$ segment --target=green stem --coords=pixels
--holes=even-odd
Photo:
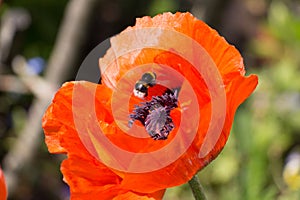
[[[195,198],[195,200],[207,200],[207,199],[204,193],[204,190],[196,174],[189,182],[189,184],[192,190],[193,194]]]

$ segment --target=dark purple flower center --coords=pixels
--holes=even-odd
[[[139,105],[135,105],[135,107],[132,114],[130,114],[130,119],[131,117],[130,124],[131,124],[136,120],[140,121],[144,125],[146,130],[151,137],[155,140],[166,140],[169,134],[174,128],[174,124],[170,115],[170,111],[178,106],[178,101],[176,95],[171,92],[169,92],[159,96],[153,96],[151,100],[146,102],[143,102]]]

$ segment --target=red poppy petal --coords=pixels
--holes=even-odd
[[[71,192],[71,199],[98,199],[98,198],[110,200],[111,199],[117,199],[121,196],[130,196],[130,194],[135,197],[143,197],[147,200],[148,196],[153,196],[150,194],[136,194],[132,192],[128,193],[128,191],[120,186],[121,179],[106,167],[96,160],[89,158],[83,157],[80,155],[69,154],[68,159],[63,162],[61,169],[64,175],[64,180],[69,184]],[[158,198],[154,199],[160,199],[157,193],[152,195]],[[163,193],[163,191],[160,191],[159,194]]]
[[[153,194],[139,194],[131,192],[125,189],[120,186],[121,179],[104,165],[96,160],[94,160],[87,155],[87,157],[82,157],[82,155],[68,154],[68,159],[63,161],[61,168],[64,175],[64,179],[70,187],[71,195],[72,200],[92,199],[96,199],[100,198],[104,200],[118,199],[122,199],[122,197],[135,197],[138,199],[161,199],[164,192],[164,190],[157,192]]]
[[[48,108],[44,115],[43,120],[43,126],[45,134],[45,141],[48,147],[49,152],[52,153],[65,153],[67,152],[65,148],[60,145],[60,140],[61,136],[59,135],[63,132],[66,132],[66,129],[65,131],[61,130],[64,128],[60,125],[57,125],[57,120],[56,122],[53,110],[54,105],[52,103]]]
[[[96,197],[103,197],[103,199],[112,199],[112,197],[116,196],[121,188],[118,186],[121,179],[110,170],[99,162],[92,158],[87,154],[85,158],[80,155],[68,154],[68,159],[63,161],[61,168],[61,170],[64,175],[64,179],[70,187],[72,199],[96,199]]]
[[[6,200],[7,196],[7,192],[6,188],[5,179],[4,175],[0,167],[0,200]]]
[[[140,176],[139,174],[132,174],[128,173],[124,175],[123,179],[122,184],[124,188],[130,188],[134,187],[136,191],[152,192],[151,188],[163,188],[167,186],[170,187],[182,184],[182,180],[188,181],[197,171],[205,166],[215,158],[223,148],[228,138],[232,124],[235,112],[237,108],[253,91],[257,84],[257,77],[253,75],[249,77],[244,77],[240,76],[233,80],[232,85],[228,88],[227,99],[230,99],[227,103],[228,110],[222,132],[216,144],[211,152],[205,157],[201,159],[198,157],[199,147],[202,144],[209,122],[204,121],[211,119],[209,118],[203,120],[198,130],[198,136],[193,143],[186,153],[172,164],[160,170],[150,173],[144,173],[142,176],[148,182],[143,182],[136,186],[136,181]],[[207,108],[204,107],[200,110],[207,113],[210,109],[208,105]],[[163,180],[161,177],[164,176]]]
[[[114,198],[112,199],[115,200],[134,200],[132,199],[137,200],[158,200],[162,199],[164,194],[165,190],[161,190],[163,191],[159,191],[151,194],[145,195],[137,193],[132,192],[128,192],[124,194],[121,194]]]
[[[72,111],[72,102],[74,86],[75,84],[80,85],[80,84],[85,85],[86,90],[94,86],[92,83],[84,82],[70,82],[65,84],[64,84],[54,97],[53,102],[48,109],[43,118],[43,126],[46,137],[46,141],[49,151],[56,153],[68,153],[68,159],[63,162],[61,169],[64,175],[64,179],[70,186],[72,199],[96,199],[96,197],[103,196],[104,199],[111,199],[119,193],[120,189],[119,184],[120,178],[100,162],[90,155],[86,148],[82,143],[78,135],[78,133],[74,124],[74,117]],[[101,96],[105,98],[105,93]]]
[[[224,38],[222,37],[213,29],[200,20],[196,19],[191,13],[178,13],[173,14],[171,13],[166,13],[158,15],[152,18],[147,16],[142,18],[137,18],[136,23],[134,27],[129,27],[123,32],[120,35],[125,32],[144,28],[155,27],[170,30],[175,30],[188,36],[198,42],[208,53],[218,67],[221,75],[234,72],[238,72],[244,75],[245,71],[243,64],[243,60],[238,51],[234,46],[228,44]],[[162,50],[156,49],[128,49],[131,45],[127,45],[129,39],[133,41],[140,40],[133,34],[127,35],[123,38],[127,41],[123,41],[121,36],[117,36],[111,40],[112,46],[108,51],[104,58],[99,59],[99,63],[102,73],[103,83],[112,88],[116,87],[116,82],[129,70],[137,66],[149,63],[153,63],[155,57],[162,53]],[[125,52],[128,51],[127,54],[120,56],[117,52]],[[154,40],[155,44],[159,44],[160,40]],[[116,58],[117,56],[121,57]]]
[[[133,188],[137,191],[151,192],[161,188],[175,186],[187,182],[198,170],[202,168],[215,158],[224,146],[227,140],[233,120],[234,114],[237,108],[253,91],[257,84],[257,76],[244,77],[245,72],[242,57],[234,47],[230,45],[214,30],[201,21],[196,19],[189,13],[178,13],[174,14],[168,13],[164,13],[153,18],[145,17],[138,19],[135,26],[126,29],[126,31],[140,28],[151,27],[169,28],[185,34],[195,40],[206,50],[218,69],[224,83],[224,87],[226,94],[227,112],[224,126],[220,136],[215,146],[207,156],[201,159],[198,157],[199,149],[203,143],[209,123],[211,112],[210,94],[204,81],[201,76],[190,63],[170,52],[146,49],[128,54],[119,58],[107,68],[104,74],[104,84],[114,87],[120,78],[128,71],[136,66],[150,62],[170,66],[183,74],[186,79],[190,82],[197,95],[199,105],[202,118],[200,122],[197,137],[186,153],[179,159],[170,165],[157,171],[141,174],[117,172],[124,178],[122,183],[125,188]],[[118,43],[111,43],[114,48],[128,48],[121,45],[122,41],[112,40]],[[120,142],[131,145],[136,144],[130,139],[122,139]],[[143,177],[148,180],[138,185],[135,184],[139,177]],[[184,127],[189,128],[188,126],[183,124]],[[165,180],[161,180],[162,175]],[[107,59],[106,55],[103,60]]]
[[[89,96],[95,98],[95,89],[99,89],[100,93],[96,93],[97,100],[96,101],[101,112],[98,112],[99,116],[109,122],[110,120],[109,114],[105,115],[105,108],[101,108],[101,103],[106,104],[111,97],[111,92],[108,88],[98,85],[82,81],[83,82],[71,82],[64,84],[55,96],[51,105],[50,105],[43,118],[43,126],[46,137],[46,143],[50,151],[54,153],[68,153],[68,159],[64,160],[61,167],[61,170],[64,176],[64,179],[70,187],[71,193],[71,199],[95,199],[101,197],[101,199],[107,199],[120,198],[117,196],[121,195],[125,197],[132,195],[141,199],[161,199],[163,194],[164,190],[156,192],[152,194],[136,194],[128,190],[121,187],[121,183],[122,179],[103,164],[88,152],[86,146],[83,145],[79,137],[77,128],[74,123],[74,119],[77,115],[73,113],[76,108],[84,106],[81,114],[85,116],[89,115],[84,111],[89,110],[91,105],[85,104],[84,100],[89,98]],[[77,98],[73,95],[83,96],[85,98]],[[73,92],[75,88],[77,92]],[[105,116],[100,115],[104,113]]]
[[[45,140],[47,145],[50,152],[55,153],[66,153],[72,149],[73,151],[78,146],[82,145],[74,123],[74,119],[73,106],[76,107],[75,103],[80,104],[77,113],[81,107],[81,109],[86,110],[84,106],[86,103],[84,102],[85,98],[77,98],[73,97],[74,93],[73,90],[75,85],[79,95],[88,95],[94,97],[93,93],[96,87],[99,87],[102,92],[100,96],[97,97],[98,99],[99,108],[101,108],[101,115],[104,120],[111,122],[112,120],[112,115],[108,113],[106,108],[106,104],[109,100],[111,96],[111,91],[107,88],[103,86],[83,81],[79,82],[71,82],[65,83],[62,87],[56,94],[53,100],[53,102],[48,108],[43,117],[42,124],[45,134]],[[73,102],[74,99],[82,101],[83,102]],[[74,143],[69,141],[74,141]],[[100,107],[101,103],[102,107]]]
[[[166,13],[158,15],[152,18],[148,17],[138,18],[136,24],[134,28],[157,27],[170,28],[182,33],[192,38],[198,42],[209,54],[214,61],[217,66],[222,74],[230,73],[234,71],[239,71],[243,76],[245,72],[243,65],[243,60],[238,51],[233,46],[228,44],[224,38],[219,35],[217,31],[211,28],[202,21],[195,18],[192,14],[188,13],[182,13],[178,12],[174,14],[170,13]]]
[[[58,92],[52,104],[47,111],[43,120],[43,126],[45,130],[46,142],[50,151],[55,153],[68,152],[73,159],[73,154],[79,157],[86,156],[89,160],[81,160],[77,158],[73,162],[78,160],[80,168],[72,170],[68,160],[62,169],[65,175],[65,179],[73,188],[73,193],[84,190],[83,196],[88,195],[89,187],[94,188],[93,182],[101,188],[91,191],[91,195],[98,195],[102,192],[112,194],[119,189],[124,198],[131,194],[129,191],[145,193],[151,193],[185,183],[195,174],[217,156],[226,143],[237,107],[252,93],[257,84],[257,76],[244,77],[245,72],[241,56],[237,50],[229,44],[214,30],[188,13],[166,13],[153,18],[147,17],[138,19],[135,27],[130,27],[125,31],[148,27],[157,27],[179,31],[197,41],[204,49],[204,54],[209,55],[222,77],[226,100],[226,117],[221,134],[216,143],[212,143],[213,147],[203,159],[198,155],[206,137],[212,114],[212,99],[205,82],[199,72],[187,61],[171,52],[152,49],[138,49],[120,57],[110,63],[110,59],[114,57],[116,50],[126,49],[128,40],[124,41],[112,40],[112,47],[104,58],[99,60],[101,69],[103,85],[98,86],[87,82],[76,82],[77,90],[75,95],[73,89],[74,83],[67,84]],[[132,90],[131,86],[140,74],[136,73],[126,73],[139,65],[147,64],[150,63],[157,63],[162,71],[164,64],[181,73],[189,82],[179,81],[183,88],[190,83],[200,110],[200,121],[189,121],[197,111],[191,106],[185,110],[180,108],[173,110],[171,114],[177,127],[181,125],[183,134],[178,136],[181,140],[178,146],[166,153],[170,157],[174,157],[177,149],[185,145],[192,132],[193,125],[198,125],[197,135],[188,148],[179,158],[166,166],[150,172],[132,173],[115,170],[113,166],[109,166],[116,174],[117,179],[121,180],[116,190],[114,179],[112,185],[108,182],[103,183],[90,177],[103,166],[97,159],[105,159],[112,162],[122,162],[117,159],[127,160],[126,156],[118,158],[113,157],[111,150],[103,148],[103,139],[108,139],[114,144],[124,150],[135,153],[151,152],[171,143],[176,134],[177,129],[167,141],[154,141],[148,138],[137,138],[127,135],[119,126],[112,110],[116,107],[120,114],[126,114],[129,109],[122,95],[131,94]],[[121,87],[117,86],[125,74],[130,77],[136,76],[134,80],[129,79],[127,86]],[[96,162],[97,164],[89,167],[96,170],[92,172],[86,172],[83,163]],[[152,164],[160,163],[160,159],[153,155]],[[187,98],[181,105],[189,105],[190,103]],[[187,113],[185,118],[180,121],[181,113]],[[191,97],[193,93],[186,92],[186,96]],[[89,115],[96,111],[97,116]],[[123,123],[127,123],[127,119],[122,119]],[[132,99],[130,106],[136,101]],[[74,95],[82,98],[73,98]],[[87,102],[88,98],[94,101]],[[120,95],[116,98],[113,94]],[[136,39],[134,35],[132,40]]]

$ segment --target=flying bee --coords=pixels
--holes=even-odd
[[[133,92],[135,96],[140,97],[138,98],[143,98],[148,96],[148,88],[154,86],[156,83],[156,74],[153,72],[147,72],[142,75],[141,79],[136,82]]]

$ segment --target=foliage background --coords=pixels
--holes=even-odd
[[[238,48],[243,56],[248,74],[255,73],[259,75],[259,86],[253,95],[238,109],[230,138],[225,148],[218,158],[198,174],[210,200],[219,199],[267,200],[271,199],[286,200],[300,199],[300,163],[299,159],[300,149],[300,2],[296,0],[167,0],[126,0],[98,0],[93,9],[92,16],[82,30],[86,35],[72,67],[60,83],[69,80],[74,80],[77,70],[85,56],[98,44],[107,38],[134,24],[136,17],[147,15],[151,16],[166,11],[189,11],[212,26],[232,44]],[[5,171],[9,171],[7,162],[11,157],[11,152],[28,121],[32,105],[36,97],[31,91],[25,88],[17,90],[12,89],[20,82],[19,76],[12,67],[14,58],[18,55],[22,55],[26,60],[37,57],[43,59],[47,63],[39,75],[43,77],[47,67],[65,11],[66,7],[70,1],[65,0],[57,1],[46,0],[42,1],[34,0],[9,0],[2,2],[0,9],[1,22],[0,27],[3,31],[5,14],[12,9],[23,8],[30,17],[30,24],[23,30],[17,31],[13,38],[13,44],[4,52],[9,52],[9,56],[0,61],[0,163]],[[34,142],[37,147],[32,154],[32,159],[17,168],[18,183],[10,192],[9,199],[24,200],[45,200],[68,199],[68,186],[62,182],[62,177],[59,168],[62,156],[49,154],[43,141],[42,131],[40,137]],[[193,199],[191,192],[187,185],[168,189],[164,200],[184,200]],[[291,160],[295,161],[293,166],[298,170],[298,175],[288,176],[288,185],[282,173],[288,173],[290,169],[286,166]],[[19,81],[7,82],[7,77],[12,77]],[[22,152],[16,156],[23,157]]]

